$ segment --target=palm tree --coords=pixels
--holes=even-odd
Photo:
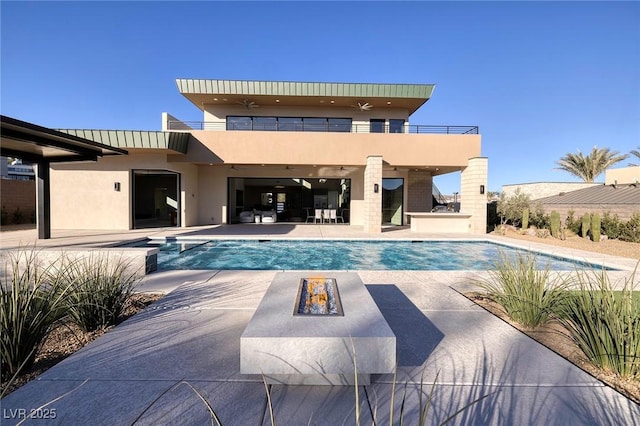
[[[640,160],[640,145],[637,150],[631,150],[630,153],[633,157],[634,156]],[[630,163],[629,162],[629,166],[636,166],[640,165],[640,164]]]
[[[557,169],[565,171],[580,178],[585,182],[593,182],[596,177],[602,173],[608,168],[617,163],[626,159],[628,155],[621,155],[616,151],[612,151],[608,148],[599,149],[595,146],[589,155],[584,156],[579,150],[577,154],[569,153],[560,159],[557,163],[559,167]]]

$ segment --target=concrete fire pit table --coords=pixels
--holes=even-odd
[[[283,272],[276,275],[241,337],[240,346],[240,373],[245,374],[264,374],[268,382],[273,384],[354,385],[356,368],[359,384],[370,384],[370,374],[393,373],[396,363],[396,338],[371,296],[356,273],[338,272],[323,273],[312,272]],[[333,295],[336,286],[338,295]]]

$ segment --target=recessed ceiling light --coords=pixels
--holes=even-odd
[[[336,102],[333,100],[331,100],[330,103],[333,104]]]
[[[278,99],[276,99],[275,102],[278,103],[281,101]]]
[[[387,105],[391,105],[391,101],[389,101],[388,100]]]
[[[218,101],[218,98],[213,98],[214,101]]]
[[[227,101],[229,100],[226,98],[221,99],[226,102]]]

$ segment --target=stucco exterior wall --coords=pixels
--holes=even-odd
[[[100,158],[97,162],[58,164],[51,165],[51,229],[93,229],[124,230],[132,228],[132,169],[167,170],[180,173],[181,222],[182,226],[197,225],[198,215],[197,210],[198,178],[196,165],[168,163],[166,153],[152,153],[147,150],[142,153],[131,150],[129,156],[106,157]],[[120,191],[114,191],[115,182],[120,182]]]
[[[629,167],[613,169],[610,169],[605,172],[605,184],[608,185],[616,184],[620,185],[627,184],[640,183],[640,166],[632,166],[634,167]]]
[[[262,164],[307,165],[365,165],[367,157],[373,153],[383,156],[387,163],[394,166],[422,167],[427,166],[450,167],[461,168],[466,166],[469,158],[479,156],[481,151],[481,135],[411,134],[332,133],[320,132],[291,132],[235,131],[220,132],[212,131],[193,131],[188,153],[184,156],[178,155],[169,156],[170,161],[188,162],[198,164]]]

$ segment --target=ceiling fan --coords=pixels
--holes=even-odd
[[[372,109],[373,107],[373,105],[367,102],[361,103],[363,102],[358,102],[357,105],[352,105],[352,107],[357,108],[361,111],[368,111]]]
[[[244,100],[235,102],[243,106],[247,109],[250,109],[256,108],[260,107],[253,101],[249,101],[248,99],[244,99]]]

